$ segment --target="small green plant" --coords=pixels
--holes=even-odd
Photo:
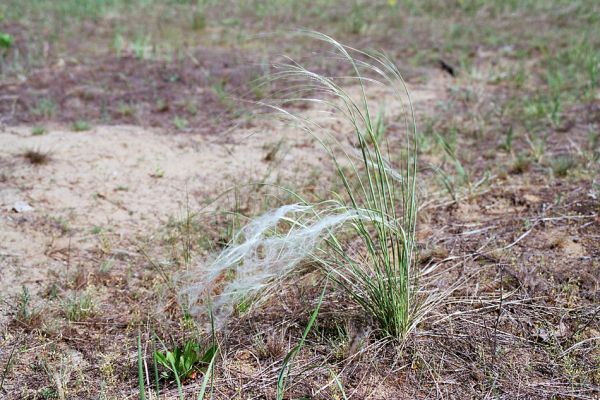
[[[150,174],[151,177],[156,178],[163,178],[165,174],[165,172],[163,168],[161,166],[157,165],[153,173]]]
[[[458,130],[456,127],[452,127],[446,132],[444,134],[436,133],[435,136],[438,146],[442,149],[452,158],[456,158],[457,146]]]
[[[459,158],[456,155],[456,130],[452,128],[449,140],[447,140],[437,133],[437,140],[438,144],[445,152],[454,168],[454,174],[445,173],[440,169],[439,171],[442,183],[454,201],[458,201],[458,193],[460,188],[466,186],[469,191],[473,190],[473,185],[471,175]]]
[[[349,31],[354,34],[359,34],[363,32],[367,27],[367,21],[364,14],[366,9],[357,3],[359,2],[355,2],[352,8],[349,18],[347,18],[348,28]]]
[[[228,95],[225,89],[225,82],[222,80],[218,80],[212,85],[212,89],[217,96],[220,102],[225,103],[228,101]]]
[[[31,299],[28,288],[26,286],[22,286],[22,290],[18,300],[16,317],[21,321],[27,322],[31,320],[34,313],[31,307],[30,301]]]
[[[90,316],[94,313],[96,306],[92,294],[88,289],[82,293],[78,294],[74,294],[66,298],[63,302],[63,310],[66,318],[70,321],[81,321]]]
[[[121,117],[130,117],[135,115],[135,107],[130,104],[124,102],[120,102],[118,108],[118,112]]]
[[[244,298],[240,300],[240,301],[235,307],[238,314],[242,315],[248,311],[252,305],[252,299],[250,298]]]
[[[38,100],[35,106],[31,110],[32,114],[38,117],[42,118],[49,118],[55,115],[56,107],[56,103],[50,98],[45,97]]]
[[[135,57],[139,59],[145,59],[147,56],[147,51],[150,46],[150,36],[138,34],[133,44],[133,49]]]
[[[271,84],[270,80],[268,79],[269,75],[269,70],[265,69],[261,75],[255,75],[249,82],[250,88],[253,95],[255,99],[260,100],[266,98],[268,94],[271,90],[270,84]]]
[[[600,78],[600,56],[598,53],[591,51],[588,59],[586,64],[587,68],[589,83],[589,92],[592,93],[597,88],[600,81],[599,76]]]
[[[149,371],[144,368],[144,361],[142,352],[141,333],[138,334],[137,342],[138,374],[139,396],[140,400],[145,400],[146,396],[145,389],[145,382],[149,382],[153,378],[155,386],[155,391],[160,397],[161,387],[160,382],[161,378],[166,379],[174,377],[176,382],[180,400],[184,400],[184,395],[182,381],[189,377],[194,378],[197,372],[202,372],[204,375],[197,399],[203,400],[204,398],[209,380],[212,382],[214,370],[214,366],[218,353],[218,345],[215,334],[215,330],[211,311],[210,315],[211,321],[211,344],[201,351],[201,347],[197,342],[191,341],[187,341],[183,348],[177,346],[171,351],[168,350],[162,341],[158,340],[162,345],[164,352],[156,351],[156,341],[152,339],[152,359],[153,371],[152,376],[146,375]],[[159,366],[163,367],[166,370],[159,374]]]
[[[39,136],[43,135],[47,133],[47,129],[43,126],[34,126],[31,131],[32,136]]]
[[[174,117],[173,123],[176,129],[182,131],[187,129],[189,125],[189,122],[185,118],[177,116]]]
[[[574,157],[570,155],[563,155],[559,156],[552,160],[551,164],[551,168],[554,176],[559,177],[563,177],[567,176],[568,172],[577,165],[577,163]]]
[[[121,33],[117,32],[114,37],[113,39],[113,43],[112,45],[115,51],[117,57],[121,57],[123,49],[125,46],[125,41]]]
[[[4,382],[10,371],[13,366],[13,362],[14,362],[13,358],[15,354],[15,351],[21,342],[20,340],[15,340],[10,352],[4,368],[2,374],[0,378],[0,392],[4,392]]]
[[[546,137],[534,137],[533,139],[528,135],[526,138],[531,150],[532,155],[534,159],[537,163],[541,163],[545,155],[546,149]]]
[[[526,154],[519,154],[515,159],[511,167],[510,173],[511,172],[515,174],[521,174],[527,171],[529,168],[531,164],[531,158]]]
[[[561,115],[563,107],[563,101],[561,93],[542,93],[526,99],[526,104],[523,111],[526,118],[526,124],[530,129],[545,121],[549,123],[553,126],[558,126],[560,123]]]
[[[12,47],[14,43],[14,37],[8,33],[4,32],[0,32],[0,48],[8,49]]]
[[[198,343],[193,341],[187,341],[183,347],[175,346],[172,350],[156,351],[154,355],[156,362],[166,370],[161,373],[162,378],[167,379],[173,377],[178,381],[183,381],[189,377],[194,373],[200,371],[204,371],[211,361],[216,352],[217,348],[214,344],[203,350]]]
[[[201,9],[198,9],[193,12],[192,17],[192,29],[195,31],[201,31],[205,29],[207,24],[205,11]]]
[[[499,148],[506,152],[510,152],[512,149],[513,140],[513,136],[514,134],[512,124],[508,129],[505,136],[504,140],[500,143]]]
[[[59,399],[59,395],[56,389],[49,387],[45,387],[40,390],[39,393],[43,399]]]
[[[455,173],[446,173],[440,169],[437,171],[439,174],[441,182],[452,198],[455,202],[459,200],[460,188],[465,188],[470,194],[477,185],[474,185],[470,174],[459,159],[456,158],[452,160],[452,164],[454,167]]]
[[[114,261],[113,259],[110,259],[103,261],[100,266],[99,271],[102,274],[106,274],[110,272],[114,265]]]
[[[76,132],[86,131],[91,129],[91,127],[90,123],[84,120],[78,120],[73,123],[72,128],[73,131]]]
[[[233,114],[234,116],[237,115],[239,116],[239,110],[236,106],[236,104],[231,95],[227,92],[226,85],[226,81],[222,79],[219,79],[210,86],[217,97],[219,101],[227,111]]]

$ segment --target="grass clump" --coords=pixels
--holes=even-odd
[[[189,125],[189,124],[188,120],[182,117],[176,116],[173,121],[173,124],[177,130],[182,131],[188,129]]]
[[[316,203],[307,202],[298,194],[299,203],[285,205],[253,220],[239,231],[228,246],[202,274],[204,278],[183,291],[192,308],[208,294],[218,293],[211,302],[216,317],[230,315],[236,302],[253,294],[262,299],[275,282],[308,262],[319,265],[347,295],[361,307],[376,325],[381,337],[404,338],[419,323],[436,298],[422,296],[419,287],[421,276],[415,267],[416,257],[415,234],[417,211],[416,184],[416,130],[413,111],[407,89],[395,65],[383,55],[371,55],[345,46],[325,35],[312,32],[308,35],[329,45],[354,73],[352,78],[330,78],[311,71],[297,64],[286,65],[272,78],[289,80],[295,92],[286,94],[281,102],[267,106],[280,112],[318,141],[330,156],[343,190],[333,194],[331,199]],[[382,114],[374,113],[374,106],[369,103],[367,94],[372,86],[392,91],[401,104],[409,104],[401,110],[406,132],[399,159],[394,160],[395,169],[386,149],[390,148],[382,133],[383,127]],[[345,146],[332,134],[312,121],[303,119],[285,110],[291,99],[310,102],[326,110],[332,110],[335,117],[341,117],[353,134],[355,147]],[[297,96],[318,91],[323,97]],[[355,89],[351,92],[345,89],[347,83]],[[229,280],[222,279],[227,273],[234,277]]]
[[[42,314],[32,306],[31,296],[27,287],[23,285],[21,292],[17,299],[15,319],[18,324],[28,330],[32,330],[41,326],[43,321]]]
[[[32,114],[40,118],[50,118],[54,116],[56,111],[57,106],[53,99],[44,97],[37,101],[35,106],[31,109]]]
[[[30,149],[25,151],[22,155],[30,164],[35,165],[45,165],[51,160],[50,153],[39,150],[34,149]]]
[[[72,126],[72,130],[75,132],[79,132],[86,131],[91,129],[91,127],[90,123],[84,120],[78,120],[74,122]]]
[[[285,76],[310,80],[323,88],[333,99],[328,105],[335,106],[349,123],[357,141],[360,154],[355,157],[359,160],[352,162],[351,172],[345,171],[330,145],[325,145],[333,160],[345,191],[335,202],[341,211],[352,214],[348,221],[351,233],[361,244],[365,254],[358,256],[349,251],[341,235],[330,234],[325,244],[315,255],[316,260],[329,271],[334,279],[374,320],[384,336],[403,337],[411,330],[416,320],[415,276],[413,268],[415,259],[416,191],[416,160],[414,115],[409,111],[406,142],[406,155],[401,162],[401,172],[392,168],[380,144],[381,119],[375,120],[367,100],[366,85],[368,80],[377,78],[364,77],[365,73],[373,74],[394,87],[395,95],[403,99],[407,89],[394,64],[384,57],[372,56],[346,47],[324,35],[313,34],[318,38],[332,45],[352,67],[359,90],[358,100],[353,99],[340,84],[333,79],[315,74],[301,67],[292,66]],[[367,58],[365,62],[355,60],[356,56]]]
[[[554,159],[551,163],[551,168],[554,176],[559,177],[566,177],[571,169],[573,169],[577,164],[577,162],[573,156],[569,155],[562,155],[564,156],[559,156]]]
[[[529,169],[532,161],[530,157],[526,154],[521,154],[517,155],[513,162],[511,167],[510,172],[514,174],[521,174],[527,172]]]
[[[79,294],[75,294],[68,297],[63,301],[63,309],[65,317],[70,321],[78,322],[83,320],[94,314],[96,308],[96,304],[93,295],[89,289]]]
[[[0,48],[2,48],[7,49],[12,47],[14,43],[14,37],[11,35],[5,32],[0,32]]]
[[[34,136],[40,136],[45,134],[49,131],[43,126],[34,126],[31,131],[31,135]]]

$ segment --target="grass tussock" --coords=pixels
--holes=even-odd
[[[30,164],[35,165],[44,165],[49,163],[51,159],[50,153],[35,149],[27,149],[22,155]]]
[[[396,66],[382,54],[371,55],[348,47],[323,34],[308,32],[308,36],[323,42],[331,48],[340,62],[348,64],[353,72],[352,77],[336,78],[323,76],[295,63],[284,65],[272,78],[290,82],[296,96],[285,92],[282,100],[262,104],[281,113],[289,123],[300,127],[319,142],[335,166],[342,191],[332,194],[331,199],[312,204],[297,194],[298,203],[285,205],[251,221],[236,234],[230,244],[199,274],[205,278],[187,288],[182,292],[192,304],[199,304],[208,295],[217,318],[230,316],[236,304],[249,297],[264,299],[273,285],[308,262],[318,265],[368,315],[378,328],[381,336],[403,338],[421,321],[428,309],[439,297],[423,295],[419,288],[422,276],[415,267],[416,257],[415,237],[417,202],[415,121],[408,91]],[[406,128],[405,140],[393,165],[389,152],[389,145],[382,134],[381,115],[369,101],[369,91],[373,88],[389,88],[404,107],[399,117]],[[289,112],[287,106],[295,102],[310,102],[321,110],[333,110],[331,117],[341,119],[352,133],[353,149],[314,121],[303,119]],[[357,89],[350,93],[346,87]]]

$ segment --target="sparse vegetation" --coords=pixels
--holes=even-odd
[[[561,155],[551,160],[551,166],[553,174],[558,177],[565,177],[571,169],[577,165],[576,159],[570,155]]]
[[[0,32],[0,48],[8,49],[9,48],[13,46],[14,40],[13,36],[8,33],[4,32]]]
[[[176,116],[174,119],[173,123],[177,130],[183,131],[187,129],[189,125],[188,121],[184,118],[183,118]]]
[[[531,160],[529,156],[526,154],[520,154],[516,156],[516,157],[511,168],[511,172],[518,174],[520,174],[524,173],[529,169],[531,164]]]
[[[70,321],[77,322],[81,321],[92,315],[95,311],[97,306],[94,299],[94,295],[92,289],[89,288],[84,291],[79,293],[74,293],[66,297],[62,302],[62,306],[65,317]]]
[[[18,320],[28,324],[33,318],[36,314],[32,307],[30,303],[31,299],[29,291],[26,286],[23,286],[21,294],[19,297],[17,308],[17,312],[16,315]]]
[[[28,162],[34,165],[43,165],[48,163],[51,159],[50,153],[35,149],[30,149],[25,151],[22,155]]]
[[[298,399],[461,398],[596,399],[600,394],[598,303],[598,224],[600,189],[600,5],[597,1],[369,0],[315,1],[161,0],[3,0],[0,5],[0,188],[4,201],[0,219],[0,397],[10,399],[207,399],[255,398]],[[94,128],[94,134],[72,134]]]
[[[173,377],[180,382],[185,381],[188,377],[193,376],[203,368],[205,369],[210,363],[214,356],[217,348],[214,345],[202,350],[197,342],[187,341],[182,347],[176,346],[171,350],[157,351],[154,354],[157,363],[163,368],[162,377],[167,378]]]
[[[48,98],[40,98],[35,106],[31,111],[33,115],[42,118],[50,118],[54,116],[56,111],[56,104],[52,99]]]
[[[31,132],[32,136],[39,136],[43,135],[47,133],[47,129],[43,126],[36,126],[32,128]]]
[[[90,123],[84,120],[76,120],[72,125],[72,130],[75,132],[79,132],[86,131],[91,129],[91,127]]]

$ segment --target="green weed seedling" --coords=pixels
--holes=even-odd
[[[508,128],[505,138],[499,146],[500,149],[508,153],[511,152],[513,143],[514,133],[512,125]]]
[[[195,372],[205,370],[211,361],[217,349],[214,344],[204,349],[197,343],[193,341],[187,341],[183,347],[175,346],[172,350],[156,351],[154,355],[156,362],[166,370],[162,372],[161,377],[164,379],[175,378],[179,383],[189,377]]]
[[[113,40],[112,46],[116,54],[116,56],[120,58],[122,54],[123,50],[125,46],[125,41],[121,33],[117,32],[114,37]]]
[[[31,297],[28,289],[26,286],[22,286],[22,291],[19,297],[17,306],[17,310],[16,314],[18,319],[23,322],[28,322],[32,320],[35,313],[31,306]]]
[[[529,170],[529,168],[531,164],[531,158],[526,154],[522,153],[518,155],[517,155],[511,167],[511,172],[515,174],[521,174]]]
[[[91,127],[90,123],[84,120],[78,120],[74,122],[72,126],[72,130],[75,132],[79,132],[86,131],[91,129]]]
[[[163,178],[165,174],[165,172],[163,168],[161,166],[157,165],[155,168],[154,172],[150,174],[151,177],[156,178]]]
[[[563,177],[567,176],[568,172],[577,165],[575,158],[569,155],[560,156],[555,158],[551,163],[551,168],[554,176],[559,177]]]
[[[199,8],[195,11],[194,12],[192,16],[192,29],[195,31],[202,31],[206,28],[207,22],[206,14],[204,10]]]
[[[56,103],[50,98],[45,98],[45,97],[38,100],[35,106],[31,111],[34,115],[38,117],[49,118],[55,115],[56,107]]]
[[[43,135],[47,133],[47,129],[43,126],[34,126],[31,131],[31,135],[34,136],[39,136]]]
[[[186,119],[182,117],[176,116],[173,121],[173,123],[176,129],[182,131],[186,130],[188,128],[189,124],[189,123]]]
[[[92,291],[90,289],[78,294],[73,294],[64,299],[62,303],[62,306],[65,317],[70,321],[77,322],[81,321],[94,314],[96,309],[96,305]]]
[[[133,43],[133,51],[136,58],[141,59],[145,59],[147,56],[147,50],[150,46],[150,37],[146,35],[138,35]]]
[[[0,32],[0,48],[2,48],[7,49],[12,47],[14,43],[14,39],[12,35],[9,34],[4,32]]]
[[[537,163],[541,162],[545,155],[546,149],[546,137],[534,137],[533,139],[527,135],[526,139],[530,147],[532,155],[534,159]]]

